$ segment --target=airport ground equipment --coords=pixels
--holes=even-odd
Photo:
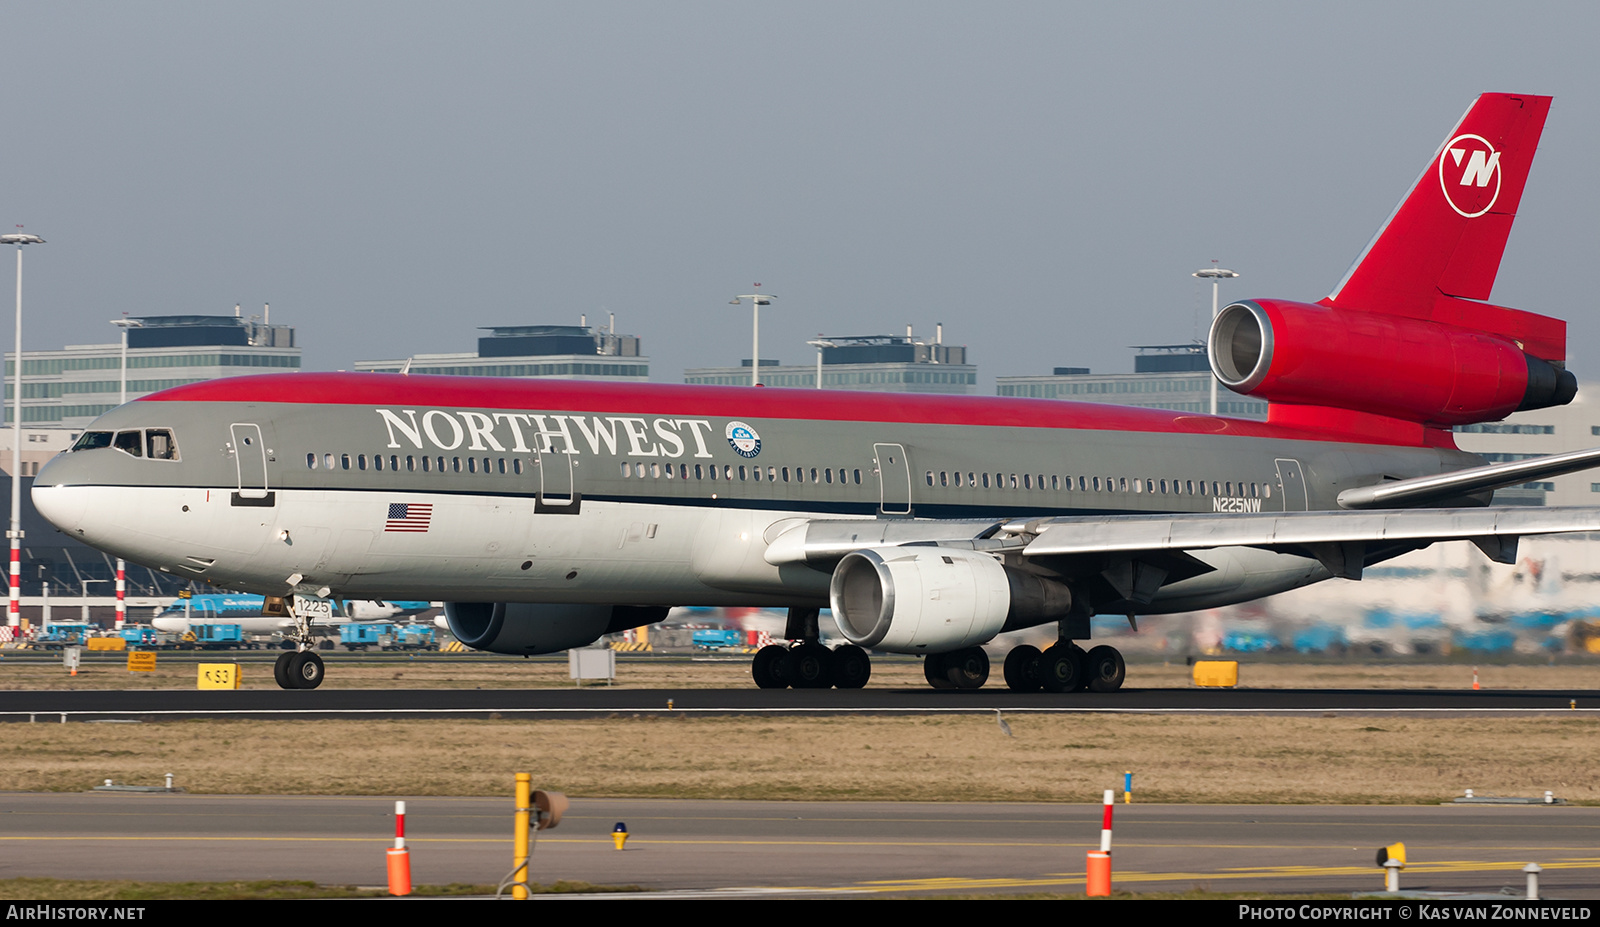
[[[569,677],[573,679],[576,685],[582,685],[584,680],[601,679],[611,682],[616,678],[616,652],[608,648],[589,648],[575,648],[568,651],[569,661]]]
[[[76,622],[53,622],[35,638],[35,645],[47,650],[57,650],[81,644],[89,635],[89,624]]]
[[[152,649],[160,646],[159,632],[148,626],[125,624],[120,633],[128,648],[145,648]]]
[[[1235,688],[1238,684],[1238,661],[1196,661],[1193,667],[1193,681],[1195,686],[1206,687]]]
[[[395,625],[385,623],[348,623],[340,627],[340,638],[342,646],[351,651],[363,651],[375,646],[383,647],[385,637],[393,634]]]
[[[692,634],[692,646],[697,650],[718,650],[740,648],[744,645],[744,633],[737,629],[725,628],[705,628],[694,630]]]
[[[384,643],[383,649],[390,650],[412,651],[439,650],[435,629],[426,625],[412,624],[395,626],[395,630]]]
[[[259,649],[259,645],[249,640],[244,633],[241,625],[230,624],[202,623],[193,625],[191,629],[195,636],[195,644],[200,649],[212,650],[229,649]]]

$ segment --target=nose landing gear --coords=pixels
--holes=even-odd
[[[281,688],[290,689],[313,689],[319,687],[324,678],[324,665],[320,656],[313,651],[288,651],[280,654],[275,663],[274,670],[274,679]]]
[[[283,689],[315,689],[323,682],[325,669],[322,659],[315,651],[309,618],[298,606],[294,597],[290,595],[284,602],[294,623],[294,630],[290,633],[293,643],[286,639],[285,646],[294,648],[279,655],[274,666],[274,681]]]

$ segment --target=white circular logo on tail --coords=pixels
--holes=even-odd
[[[730,445],[736,453],[746,458],[752,458],[758,455],[761,449],[761,441],[755,429],[741,421],[733,421],[726,426],[725,435]]]
[[[1473,218],[1487,213],[1497,200],[1501,185],[1502,175],[1499,152],[1485,139],[1477,135],[1465,134],[1456,137],[1447,142],[1438,160],[1439,179],[1446,200],[1457,213],[1464,217]]]

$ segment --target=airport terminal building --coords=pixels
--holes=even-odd
[[[479,338],[477,353],[417,354],[408,359],[355,361],[357,371],[516,378],[555,378],[581,380],[617,380],[642,383],[649,378],[649,358],[641,353],[641,339],[634,335],[618,335],[609,330],[582,325],[516,325],[483,327],[489,334]]]
[[[759,382],[764,386],[810,388],[819,388],[889,392],[970,395],[976,391],[977,368],[967,362],[967,347],[943,344],[941,325],[933,341],[919,340],[908,330],[905,336],[874,336],[822,337],[811,343],[818,353],[815,365],[783,365],[772,359],[760,360]],[[751,361],[744,358],[739,367],[693,368],[685,371],[684,382],[688,384],[735,386],[751,386]]]
[[[253,317],[198,315],[166,315],[128,318],[127,395],[129,399],[178,385],[252,373],[299,371],[302,357],[292,326],[268,324]],[[39,430],[78,429],[119,404],[122,367],[121,344],[70,345],[54,351],[24,351],[22,417],[24,426]],[[5,423],[11,423],[15,354],[6,353]]]
[[[1095,374],[1083,367],[1056,367],[1051,375],[997,377],[997,395],[1005,396],[1091,402],[1209,414],[1211,384],[1214,380],[1204,344],[1136,346],[1135,368],[1132,374]],[[1267,414],[1267,402],[1246,397],[1219,386],[1218,411],[1221,415],[1264,420]]]

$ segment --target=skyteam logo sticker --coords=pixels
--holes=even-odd
[[[732,449],[741,456],[747,458],[753,458],[759,454],[761,449],[761,441],[756,431],[749,425],[740,421],[732,421],[726,426],[725,435]]]
[[[1502,175],[1499,152],[1485,139],[1478,135],[1464,134],[1451,139],[1440,154],[1438,165],[1440,183],[1447,201],[1459,215],[1469,218],[1478,217],[1488,212],[1497,200],[1501,185]]]

